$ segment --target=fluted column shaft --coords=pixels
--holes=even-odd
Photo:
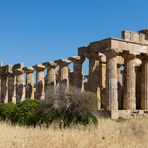
[[[109,54],[107,56],[106,76],[106,80],[107,92],[106,91],[107,95],[107,97],[106,104],[107,102],[106,107],[106,109],[110,111],[111,110],[118,110],[118,83],[117,85],[118,81],[117,68],[117,57],[116,59],[117,54],[115,53],[109,52]]]
[[[16,77],[14,73],[12,72],[13,73],[9,73],[8,76],[8,102],[11,102],[16,103]]]
[[[32,67],[36,70],[36,85],[35,98],[38,99],[42,100],[45,99],[45,86],[44,73],[45,65],[44,67],[41,63],[40,65],[36,65]]]
[[[8,79],[7,75],[1,75],[1,102],[4,103],[8,103]]]
[[[125,83],[124,90],[124,95],[123,108],[129,110],[135,110],[136,108],[136,79],[135,64],[135,57],[136,56],[132,55],[129,54],[125,56],[124,72],[124,85]]]
[[[21,69],[17,69],[15,70],[16,78],[16,103],[19,103],[25,100],[25,84],[24,75],[24,71]]]
[[[120,65],[117,65],[117,69],[118,81],[118,108],[121,109],[123,108],[123,104],[122,93],[121,78],[121,74]]]
[[[34,74],[34,69],[31,67],[25,67],[24,70],[26,73],[26,94],[25,95],[26,99],[34,99],[34,91],[35,93],[34,88],[34,76],[33,72]]]
[[[1,100],[1,92],[2,92],[2,88],[1,88],[1,74],[0,74],[0,104],[2,100]],[[0,71],[1,71],[1,67],[2,67],[2,62],[0,62]],[[1,72],[0,72],[1,73]]]
[[[141,109],[146,110],[148,110],[148,57],[146,58],[142,61],[142,76],[141,91]]]
[[[56,67],[57,65],[53,62],[47,62],[42,64],[45,66],[46,66],[47,70],[46,81],[45,96],[45,98],[48,98],[46,99],[50,98],[50,96],[54,95],[56,92]]]
[[[68,59],[72,61],[74,65],[73,80],[73,87],[78,88],[78,90],[83,91],[84,90],[83,77],[83,70],[82,66],[85,59],[85,58],[78,56],[75,56],[71,57]]]
[[[68,65],[69,65],[71,61],[67,60],[63,60],[61,59],[54,62],[57,63],[59,66],[59,72],[60,78],[59,83],[60,87],[59,85],[60,89],[60,90],[67,91],[69,90],[69,70]]]
[[[97,95],[100,100],[100,78],[101,74],[100,67],[100,57],[99,57],[96,55],[91,55],[93,56],[88,56],[89,60],[89,71],[88,84],[89,90],[97,94]]]
[[[105,108],[105,102],[106,94],[105,96],[106,92],[106,89],[105,91],[106,87],[106,62],[102,62],[102,61],[101,59],[100,68],[100,83],[101,87],[100,85],[101,89],[101,107],[104,108]]]

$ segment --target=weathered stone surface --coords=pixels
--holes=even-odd
[[[13,71],[13,66],[11,65],[7,65],[7,69],[6,67],[7,71],[8,83],[8,102],[11,102],[16,103],[16,77],[14,72]]]
[[[125,66],[124,64],[125,68],[124,66],[125,69],[124,82],[125,80],[124,84],[125,82],[124,91],[124,97],[123,108],[129,110],[135,110],[136,108],[136,79],[135,64],[135,56],[130,54],[127,54],[125,57]]]
[[[36,83],[35,87],[36,85],[35,98],[37,99],[41,99],[41,100],[45,99],[45,87],[44,72],[45,66],[41,64],[38,65],[33,66],[33,67],[36,71]]]
[[[16,76],[16,103],[19,103],[25,100],[25,86],[24,71],[21,69],[23,68],[19,69],[15,69],[14,72]]]
[[[6,72],[6,68],[7,67],[3,66],[0,68],[1,80],[1,102],[4,103],[8,103],[8,78]]]
[[[147,55],[143,55],[141,56],[142,62],[141,68],[142,66],[141,75],[141,84],[140,82],[141,86],[141,102],[140,106],[141,104],[141,109],[146,110],[148,110],[148,56]]]
[[[82,65],[85,59],[85,58],[78,56],[75,56],[67,58],[72,61],[74,65],[73,79],[73,83],[72,86],[80,90],[81,91],[85,90],[84,89],[83,78],[83,72]]]
[[[56,92],[56,68],[57,64],[53,62],[47,62],[43,63],[44,67],[45,65],[47,69],[46,81],[45,96],[46,99],[50,98],[50,96],[54,95]]]
[[[72,62],[70,60],[66,60],[60,59],[61,60],[56,60],[55,63],[57,63],[59,67],[59,71],[60,79],[59,84],[60,86],[59,85],[60,89],[62,89],[64,91],[68,91],[69,89],[69,70],[68,65]]]
[[[26,74],[26,87],[25,98],[28,99],[34,99],[34,76],[33,72],[34,74],[34,69],[31,67],[25,67],[24,70]]]
[[[116,53],[113,51],[109,51],[105,54],[107,54],[107,58],[106,73],[106,87],[107,85],[106,91],[107,95],[106,102],[106,109],[110,111],[114,110],[118,110],[118,87],[117,82],[118,84],[117,68],[117,53]]]

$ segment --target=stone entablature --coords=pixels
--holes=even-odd
[[[56,94],[59,89],[66,91],[70,90],[71,88],[75,88],[81,91],[90,91],[95,92],[99,100],[98,109],[103,109],[107,111],[111,112],[111,117],[116,118],[125,113],[132,112],[139,110],[148,111],[148,29],[145,29],[138,32],[123,31],[121,39],[115,38],[109,38],[99,41],[93,42],[86,46],[78,48],[78,56],[72,56],[67,59],[60,59],[53,62],[48,61],[31,67],[25,67],[20,63],[13,65],[0,66],[0,102],[5,103],[11,102],[15,103],[19,103],[25,99],[41,99],[50,98],[50,95]],[[89,61],[89,72],[87,76],[83,73],[84,68],[83,64],[87,58]],[[73,62],[73,71],[70,71],[69,64]],[[34,75],[36,72],[36,76]]]

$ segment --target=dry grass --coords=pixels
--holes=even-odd
[[[30,148],[148,148],[148,119],[144,118],[146,119],[135,119],[124,121],[119,122],[108,119],[101,119],[99,120],[99,124],[97,128],[89,127],[85,127],[79,126],[71,128],[63,129],[56,128],[52,126],[52,127],[48,129],[44,128],[30,128],[15,126],[11,126],[5,123],[0,123],[0,148],[5,148],[3,147],[10,148],[23,148],[21,147]]]

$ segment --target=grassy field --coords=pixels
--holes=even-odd
[[[101,119],[99,120],[99,124],[97,128],[91,127],[89,127],[77,126],[65,129],[60,129],[55,126],[57,125],[52,125],[49,129],[37,127],[38,128],[29,128],[16,126],[12,126],[8,124],[4,123],[0,123],[0,148],[24,148],[79,148],[148,148],[148,119],[144,118],[146,119],[136,119],[121,121],[119,122],[108,119]]]

